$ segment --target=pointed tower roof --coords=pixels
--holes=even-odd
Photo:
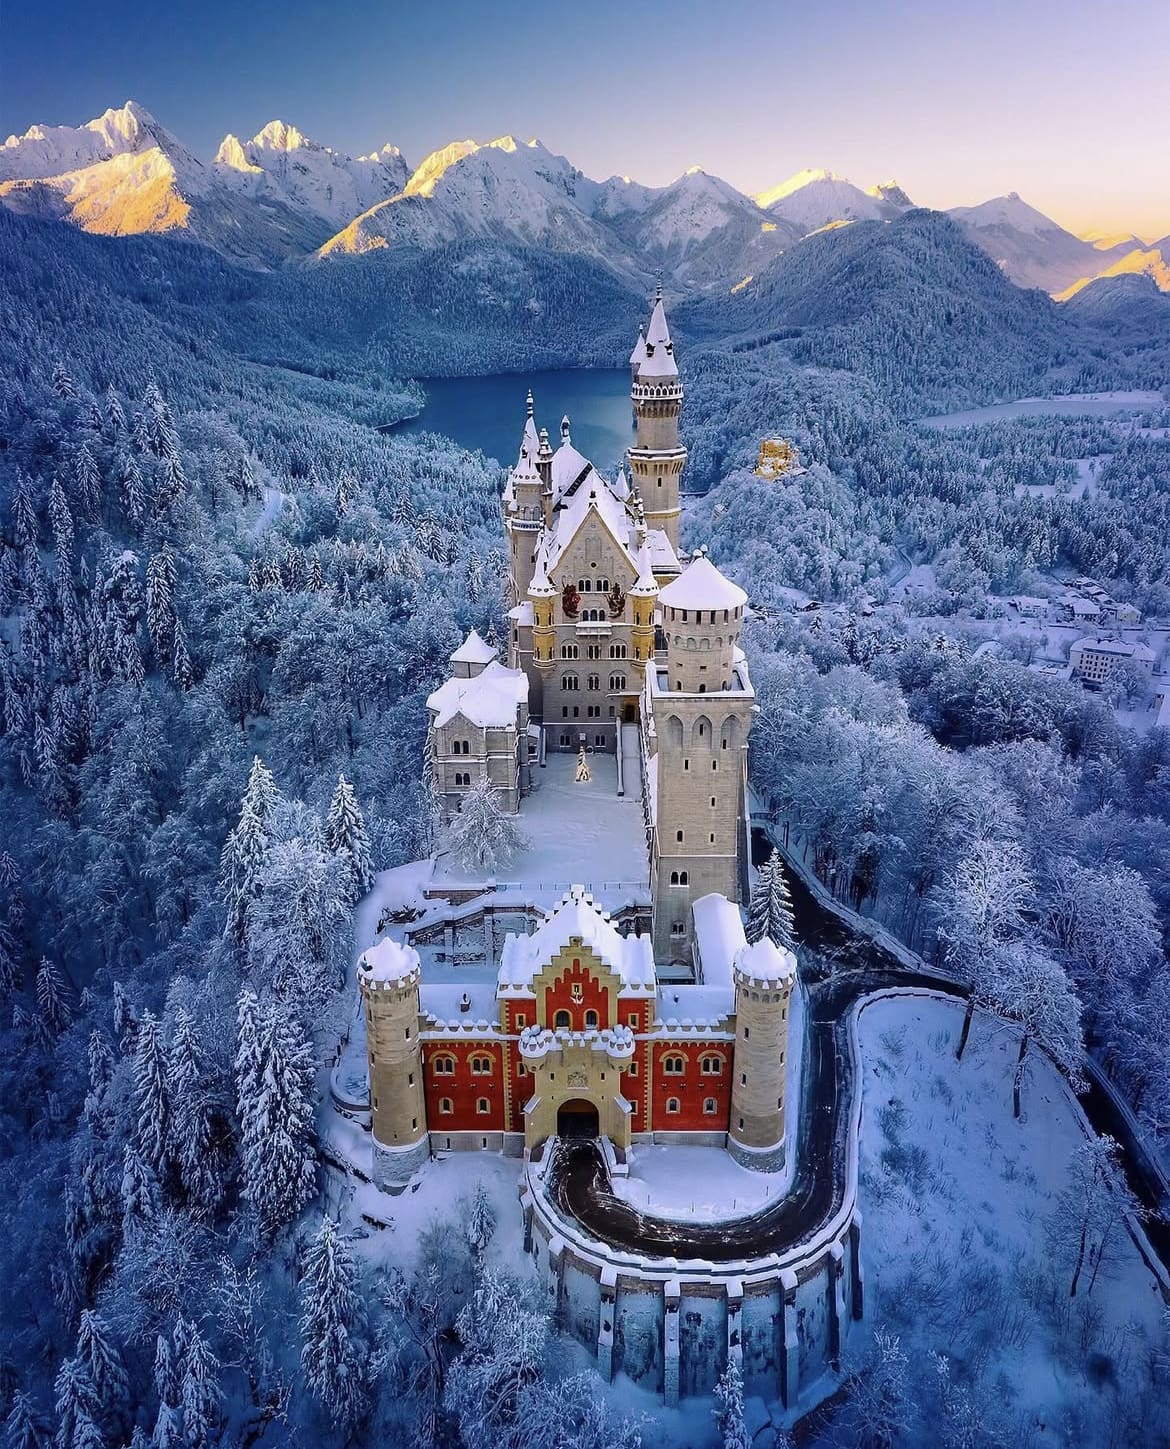
[[[645,359],[639,364],[638,380],[677,377],[678,371],[673,352],[673,346],[665,314],[661,292],[659,287],[645,339]]]
[[[727,579],[703,553],[697,552],[691,562],[678,578],[665,586],[660,593],[660,602],[667,607],[686,609],[731,609],[741,607],[747,603],[747,593]]]
[[[636,560],[639,571],[637,579],[633,587],[629,590],[630,594],[645,597],[653,597],[659,593],[659,587],[653,573],[648,548],[643,544]]]
[[[543,548],[537,552],[534,573],[527,590],[529,597],[551,597],[556,595],[557,591],[549,579],[545,554]]]
[[[487,664],[497,658],[496,651],[473,629],[464,641],[449,657],[450,663]]]
[[[637,341],[630,355],[629,361],[630,367],[638,367],[646,356],[646,344],[643,326],[639,325]]]
[[[539,438],[534,418],[534,402],[532,392],[529,388],[526,402],[527,408],[526,419],[521,442],[520,455],[521,459],[527,455],[534,463],[539,450]]]

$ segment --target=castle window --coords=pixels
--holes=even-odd
[[[482,1097],[477,1099],[477,1104],[476,1106],[477,1114],[486,1115],[490,1113],[490,1104],[489,1099]]]
[[[627,646],[623,643],[614,643],[610,645],[609,657],[612,659],[625,659],[627,656]]]
[[[587,648],[587,658],[590,660],[599,660],[601,657],[601,646],[597,644],[590,644]]]
[[[637,1013],[632,1013],[628,1015],[627,1020],[628,1025],[633,1029],[638,1029],[639,1025],[639,1017]]]
[[[715,1115],[717,1111],[717,1104],[716,1099],[709,1097],[704,1099],[703,1106],[703,1111],[705,1115]]]
[[[676,831],[676,843],[683,843],[684,839],[684,831],[680,829]]]
[[[750,1037],[750,1027],[745,1026],[743,1030],[743,1035],[745,1040]]]
[[[585,717],[592,719],[601,717],[601,705],[589,705],[587,708],[587,716]]]
[[[455,740],[453,744],[453,753],[457,754],[468,755],[470,752],[470,742],[466,740]]]
[[[746,1073],[741,1073],[741,1085],[746,1086],[747,1081],[747,1077]]]
[[[570,734],[562,732],[560,739],[560,743],[562,747],[568,747],[570,743]],[[563,717],[567,717],[567,710],[563,710]]]
[[[710,798],[710,804],[711,808],[715,808],[717,803],[717,797],[713,795]]]
[[[566,692],[572,692],[577,690],[579,686],[578,676],[574,673],[566,673],[562,679],[562,689]]]
[[[610,689],[614,691],[624,691],[626,688],[626,675],[623,673],[613,673],[610,678]]]
[[[671,934],[672,938],[683,938],[686,934],[686,923],[683,921],[674,921],[671,926]]]
[[[680,1110],[679,1098],[672,1097],[667,1099],[666,1108],[667,1114],[678,1114]]]
[[[554,1022],[555,1029],[568,1029],[571,1025],[570,1013],[566,1010],[561,1010],[556,1012]]]
[[[700,721],[697,726],[697,731],[698,737],[702,738],[705,737],[706,731],[706,724],[704,721]]]
[[[472,1058],[471,1069],[473,1074],[482,1075],[490,1074],[492,1070],[492,1059],[488,1056],[477,1056]]]
[[[606,578],[599,578],[597,581],[597,591],[603,593],[608,593],[610,588],[610,581]]]
[[[729,622],[728,610],[724,608],[723,613],[723,622]]]
[[[566,643],[561,646],[561,659],[574,660],[578,658],[578,646],[574,643]]]
[[[716,771],[718,768],[718,760],[713,758],[711,765],[712,771]]]
[[[667,1074],[674,1075],[680,1075],[684,1073],[685,1069],[685,1062],[683,1057],[675,1055],[665,1057],[664,1064],[664,1070]]]
[[[579,717],[579,707],[575,705],[572,708],[572,717],[575,719]]]
[[[688,622],[688,610],[684,608],[681,613],[682,622]]]
[[[587,687],[589,691],[596,692],[600,687],[600,677],[596,674],[589,674],[587,681]]]
[[[597,734],[594,738],[595,745],[599,747],[603,747],[605,743],[605,736],[601,734]]]
[[[636,1060],[631,1060],[628,1070],[628,1074],[632,1077],[638,1077],[638,1064]]]
[[[526,1025],[526,1013],[517,1013],[515,1017],[515,1024],[518,1029],[523,1029]]]
[[[709,833],[709,843],[713,845],[716,841],[716,836],[714,832]]]
[[[702,694],[706,692],[706,684],[701,682],[698,689],[698,693]]]
[[[446,1097],[440,1098],[439,1109],[441,1115],[449,1115],[453,1113],[453,1106],[452,1099]]]
[[[586,1011],[585,1016],[585,1024],[586,1028],[596,1028],[598,1025],[598,1013],[591,1009]]]
[[[582,578],[578,580],[578,592],[592,592],[592,580],[589,578]]]
[[[583,998],[583,983],[579,981],[572,982],[571,991],[572,999],[576,1002],[580,1002]]]
[[[704,1075],[721,1075],[723,1062],[721,1057],[713,1055],[707,1055],[702,1058],[701,1065],[701,1070]]]
[[[455,1064],[454,1059],[450,1056],[440,1056],[433,1059],[432,1067],[435,1073],[441,1075],[453,1075],[455,1070]]]
[[[689,758],[684,758],[683,765],[684,771],[689,771]]]

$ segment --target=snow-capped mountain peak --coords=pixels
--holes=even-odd
[[[202,169],[199,162],[139,104],[128,100],[122,107],[109,109],[100,116],[78,127],[33,125],[21,136],[11,135],[0,147],[0,180],[40,179],[59,176],[109,160],[114,156],[139,153],[159,147],[179,163]]]
[[[753,201],[772,216],[788,222],[806,234],[832,225],[855,221],[887,219],[910,206],[909,199],[896,183],[888,183],[865,192],[844,177],[825,169],[805,169],[766,191],[755,194]]]
[[[877,200],[882,201],[899,210],[906,210],[913,209],[914,204],[910,197],[896,180],[892,179],[879,183],[865,190],[867,195]]]

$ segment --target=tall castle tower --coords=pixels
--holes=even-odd
[[[429,1154],[419,1030],[421,969],[419,957],[413,947],[384,938],[361,955],[357,975],[365,1011],[372,1120],[374,1179],[378,1186],[390,1192],[401,1192]]]
[[[534,417],[534,402],[531,390],[527,394],[527,414],[517,463],[510,472],[504,491],[503,504],[504,519],[509,547],[509,578],[511,602],[516,605],[525,598],[534,570],[534,555],[540,532],[545,523],[544,484],[538,465],[542,458]]]
[[[736,1008],[736,1034],[728,1149],[741,1164],[756,1170],[771,1171],[783,1166],[786,1143],[786,1089],[788,1077],[788,1039],[792,991],[796,981],[796,962],[792,952],[776,946],[766,937],[754,945],[746,945],[737,952],[733,966]]]
[[[627,454],[633,486],[643,498],[648,528],[664,530],[674,551],[679,544],[680,477],[688,456],[679,439],[679,422],[683,393],[659,287],[645,338],[641,334],[630,360],[632,378],[631,396],[637,424],[637,441]]]
[[[667,641],[666,662],[650,664],[644,695],[654,722],[656,814],[652,850],[653,938],[656,961],[691,963],[693,937],[692,902],[715,891],[735,903],[746,897],[747,840],[746,757],[748,735],[755,710],[755,697],[739,642],[747,596],[699,552],[680,576],[659,591],[661,626]]]

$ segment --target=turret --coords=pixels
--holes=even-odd
[[[631,355],[631,394],[637,426],[637,442],[628,452],[630,470],[645,501],[649,527],[663,530],[677,551],[679,537],[680,501],[680,477],[688,455],[679,438],[679,419],[684,395],[659,287],[648,329]]]
[[[631,388],[637,382],[640,365],[646,359],[646,346],[643,326],[639,325],[637,342],[630,355],[629,362],[631,373]]]
[[[462,644],[448,656],[452,667],[452,677],[467,679],[477,677],[490,662],[497,661],[497,652],[484,641],[477,631],[472,630]]]
[[[650,566],[648,553],[643,546],[639,559],[640,572],[636,582],[628,592],[632,610],[632,624],[631,643],[633,660],[640,671],[653,659],[655,635],[654,613],[659,594],[659,589]]]
[[[785,1102],[788,1067],[788,1041],[791,1000],[796,978],[795,956],[766,937],[757,943],[739,948],[733,966],[736,1006],[736,1037],[728,1150],[743,1166],[762,1171],[774,1171],[783,1165],[785,1157],[786,1112]]]
[[[734,656],[739,640],[747,594],[719,571],[702,552],[697,552],[680,577],[665,586],[659,595],[663,628],[667,641],[669,685],[670,690],[702,694],[730,689]]]
[[[545,526],[550,526],[552,515],[552,473],[553,451],[549,441],[547,429],[541,428],[539,432],[537,460],[537,470],[541,484],[541,497]]]
[[[556,648],[555,607],[557,591],[549,578],[543,553],[538,553],[535,563],[535,570],[528,588],[528,595],[533,607],[533,662],[539,670],[548,671],[553,667]]]
[[[366,951],[359,960],[357,976],[365,1012],[368,1048],[373,1146],[373,1178],[378,1186],[391,1192],[402,1192],[429,1154],[419,1030],[420,961],[413,947],[384,938]]]

